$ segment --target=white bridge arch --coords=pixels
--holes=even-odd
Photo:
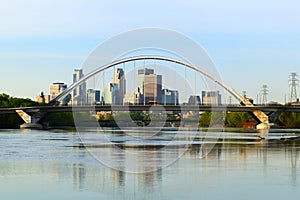
[[[253,104],[248,100],[250,99],[245,98],[238,93],[233,89],[223,83],[212,75],[203,70],[198,67],[180,60],[179,60],[172,58],[160,56],[136,56],[134,57],[124,58],[102,66],[94,70],[87,74],[79,80],[71,85],[65,90],[57,96],[48,104],[53,105],[54,105],[61,101],[67,95],[73,90],[81,84],[90,78],[99,73],[107,69],[117,65],[129,62],[141,60],[156,60],[165,61],[178,64],[187,67],[196,71],[202,74],[210,79],[222,87],[226,90],[244,105],[247,106],[253,106]]]

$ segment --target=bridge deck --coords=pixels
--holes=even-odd
[[[163,111],[206,111],[216,111],[239,112],[250,112],[254,110],[260,110],[264,112],[277,112],[275,111],[284,112],[300,112],[300,106],[284,106],[280,105],[260,106],[231,106],[221,105],[217,106],[197,105],[168,105],[164,106],[160,105],[156,106],[157,105],[129,105],[125,106],[119,105],[98,105],[94,106],[45,106],[29,107],[7,108],[0,108],[0,114],[5,114],[14,113],[18,110],[22,110],[28,113],[33,113],[41,111],[44,112],[65,112],[96,111],[147,111],[151,109]]]

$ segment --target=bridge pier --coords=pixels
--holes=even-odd
[[[45,113],[41,112],[39,112],[35,113],[31,116],[22,110],[16,110],[17,114],[23,119],[25,123],[20,125],[20,128],[23,129],[43,129],[44,127],[40,124],[38,123],[42,117],[43,117]]]
[[[256,129],[261,130],[269,129],[270,128],[269,125],[269,119],[268,115],[266,115],[263,111],[259,110],[253,110],[251,114],[259,123],[260,124],[256,125]]]

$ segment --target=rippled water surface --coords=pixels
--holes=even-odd
[[[243,131],[221,133],[219,139],[214,138],[215,134],[193,133],[186,131],[180,133],[170,130],[161,132],[155,136],[136,139],[135,131],[120,132],[108,130],[104,132],[85,132],[83,141],[75,131],[52,130],[0,130],[0,199],[232,199],[298,199],[300,195],[300,174],[299,159],[300,141],[298,137],[300,131],[294,130],[274,130],[270,133],[247,133]],[[126,170],[138,163],[143,163],[150,171],[136,171],[137,173],[130,173]],[[203,153],[202,145],[213,141],[217,141],[210,153],[202,159]],[[179,157],[175,162],[171,162],[166,166],[162,165],[169,155],[175,155]],[[117,170],[110,163],[100,162],[106,159],[114,159],[114,164],[118,164]],[[170,144],[171,141],[174,147],[159,153],[163,146]],[[175,153],[188,148],[183,155]],[[136,160],[132,155],[143,155]],[[113,151],[117,148],[123,151]],[[173,153],[166,155],[166,151]],[[192,140],[186,139],[192,136]],[[88,146],[87,150],[84,146]]]

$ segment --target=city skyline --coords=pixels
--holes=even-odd
[[[152,104],[171,105],[186,104],[195,105],[199,104],[208,105],[215,105],[226,104],[229,102],[221,102],[221,94],[219,90],[212,91],[205,88],[200,88],[199,93],[184,93],[188,96],[181,97],[184,92],[178,90],[178,88],[171,89],[165,86],[168,86],[163,79],[164,75],[155,73],[155,69],[146,67],[136,70],[137,77],[127,77],[123,68],[115,68],[114,66],[113,77],[110,82],[104,83],[105,78],[103,77],[96,81],[95,76],[93,82],[104,82],[102,89],[100,85],[92,85],[95,87],[88,87],[89,79],[88,79],[68,93],[64,99],[61,105],[83,105],[110,104],[114,105],[135,104]],[[49,94],[43,90],[40,94],[36,96],[36,101],[40,103],[48,103],[50,102],[68,88],[68,84],[61,82],[53,82],[49,87]],[[85,76],[83,69],[74,69],[73,78],[73,84],[75,83]],[[138,79],[136,86],[130,86],[136,89],[132,92],[127,93],[128,87],[126,83],[126,78],[132,79]],[[192,87],[190,91],[197,92]],[[103,74],[104,74],[106,70],[104,70]]]
[[[150,3],[134,1],[120,2],[115,2],[119,7],[114,7],[112,1],[89,1],[88,3],[79,1],[49,2],[45,1],[41,2],[31,0],[25,2],[4,1],[2,5],[0,35],[0,64],[2,71],[0,82],[0,92],[19,97],[28,97],[32,99],[41,92],[41,88],[47,88],[52,82],[59,82],[72,83],[70,75],[74,68],[80,68],[85,59],[93,49],[107,39],[122,32],[143,27],[157,27],[171,29],[182,33],[193,39],[206,50],[215,64],[224,82],[241,94],[246,90],[248,96],[255,99],[261,90],[262,85],[268,85],[268,100],[284,103],[285,99],[291,93],[288,81],[290,73],[295,72],[299,74],[300,59],[298,55],[300,51],[300,29],[297,25],[300,17],[297,10],[299,3],[293,0],[283,1],[249,1],[241,2],[237,1],[223,2],[212,1],[208,2],[191,1],[187,4],[183,4],[179,1],[175,1],[171,4],[167,1],[159,1]],[[167,5],[172,12],[169,17],[165,17],[165,9]],[[37,17],[39,13],[43,13],[43,17]],[[155,10],[156,14],[152,15],[151,10]],[[179,17],[176,13],[185,13]],[[121,9],[124,5],[128,9]],[[55,9],[56,16],[52,16]],[[19,86],[25,83],[26,87]]]

